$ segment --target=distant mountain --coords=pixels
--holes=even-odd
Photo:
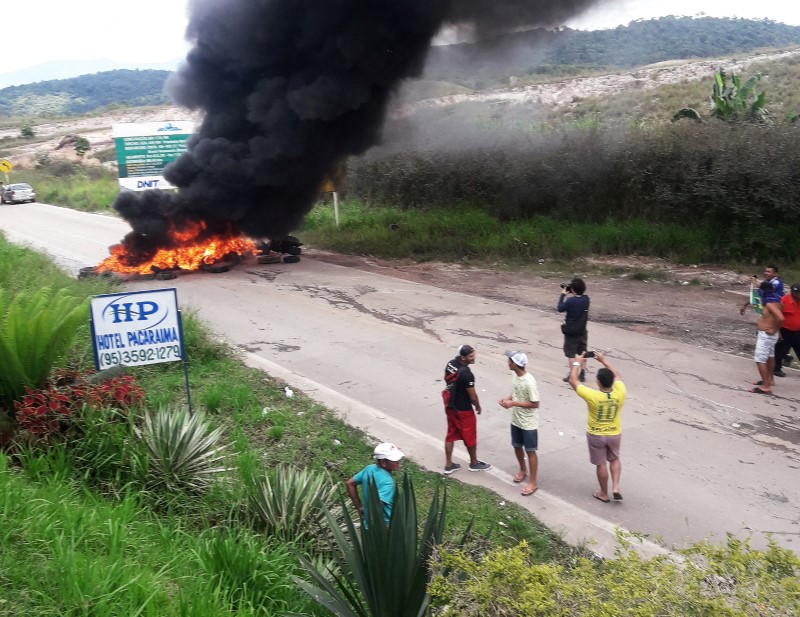
[[[562,28],[554,30],[536,29],[473,43],[434,47],[430,51],[424,77],[428,80],[448,83],[435,85],[439,89],[453,90],[453,84],[472,90],[511,85],[521,80],[555,81],[586,71],[614,71],[674,59],[707,58],[748,52],[760,48],[800,45],[800,27],[790,26],[769,20],[752,20],[733,18],[664,17],[659,19],[638,21],[609,30],[585,31]],[[21,70],[0,75],[0,81],[16,74],[16,80],[37,82],[0,88],[0,115],[31,117],[88,113],[115,104],[134,106],[155,105],[169,102],[163,92],[166,78],[180,61],[168,63],[168,70],[136,69],[103,70],[114,64],[105,58],[83,62],[52,62],[29,68],[25,79]],[[58,71],[81,72],[81,76],[64,79],[37,81],[33,74],[41,75]]]
[[[0,88],[22,85],[43,81],[58,80],[90,74],[123,69],[132,70],[159,70],[174,71],[180,62],[177,58],[166,62],[138,64],[124,64],[105,58],[98,58],[89,60],[67,61],[51,61],[42,63],[29,67],[8,72],[0,73]]]
[[[585,31],[564,28],[553,30],[537,29],[514,33],[478,42],[436,47],[431,50],[426,67],[425,79],[452,82],[466,87],[478,89],[509,84],[510,76],[549,75],[561,76],[579,71],[625,69],[669,60],[716,57],[758,49],[800,44],[800,26],[791,26],[770,20],[754,20],[737,18],[687,17],[670,16],[652,20],[642,20],[607,30]]]
[[[92,112],[114,104],[133,106],[159,105],[169,102],[164,92],[164,85],[170,72],[162,70],[127,70],[123,69],[84,75],[68,79],[44,81],[20,86],[13,86],[0,89],[0,116],[23,116],[28,117],[70,115]]]

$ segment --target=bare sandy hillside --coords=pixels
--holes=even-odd
[[[521,104],[535,103],[550,106],[568,106],[581,99],[606,96],[628,89],[651,90],[663,85],[705,79],[715,71],[723,67],[726,71],[741,72],[753,63],[785,59],[800,55],[800,48],[788,51],[771,53],[762,53],[744,57],[733,57],[725,59],[681,61],[675,60],[642,67],[629,72],[616,73],[527,86],[498,89],[472,94],[461,94],[423,100],[407,106],[400,110],[400,115],[420,106],[444,107],[466,102]]]

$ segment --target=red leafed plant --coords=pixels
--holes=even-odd
[[[143,403],[145,399],[145,392],[135,381],[134,377],[130,375],[115,376],[96,383],[91,380],[88,373],[57,372],[47,387],[37,390],[27,389],[22,399],[14,402],[16,417],[19,428],[35,440],[48,440],[69,429],[71,415],[85,406],[91,408],[115,408],[126,413],[132,408]]]
[[[71,414],[73,402],[66,394],[51,386],[41,390],[33,390],[27,387],[26,392],[21,401],[15,401],[16,417],[20,428],[29,432],[33,435],[44,437],[60,430],[62,422],[66,421]]]

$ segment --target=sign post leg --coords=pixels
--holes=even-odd
[[[338,196],[338,192],[334,190],[333,195],[334,210],[335,220],[335,224],[338,229],[339,226],[339,215]]]
[[[184,371],[185,383],[189,413],[191,417],[193,414],[189,383],[188,368],[188,364],[185,358],[182,361]]]

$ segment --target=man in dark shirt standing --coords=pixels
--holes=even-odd
[[[563,350],[568,362],[568,375],[562,381],[568,382],[574,358],[587,350],[588,339],[587,322],[588,324],[589,297],[585,295],[586,287],[585,282],[580,278],[573,278],[569,284],[562,286],[563,290],[560,296],[557,308],[560,313],[565,313],[565,319],[561,326],[561,330],[564,335],[564,341]],[[578,377],[581,383],[585,381],[585,372],[582,366]]]
[[[454,442],[462,439],[470,457],[469,471],[483,471],[491,469],[491,465],[477,459],[477,426],[476,413],[481,414],[481,408],[474,384],[474,376],[468,365],[475,364],[476,352],[471,345],[461,345],[457,351],[457,356],[446,364],[444,378],[449,399],[445,407],[447,422],[447,433],[445,439],[445,451],[446,461],[444,473],[448,475],[460,469],[460,464],[452,462]]]

